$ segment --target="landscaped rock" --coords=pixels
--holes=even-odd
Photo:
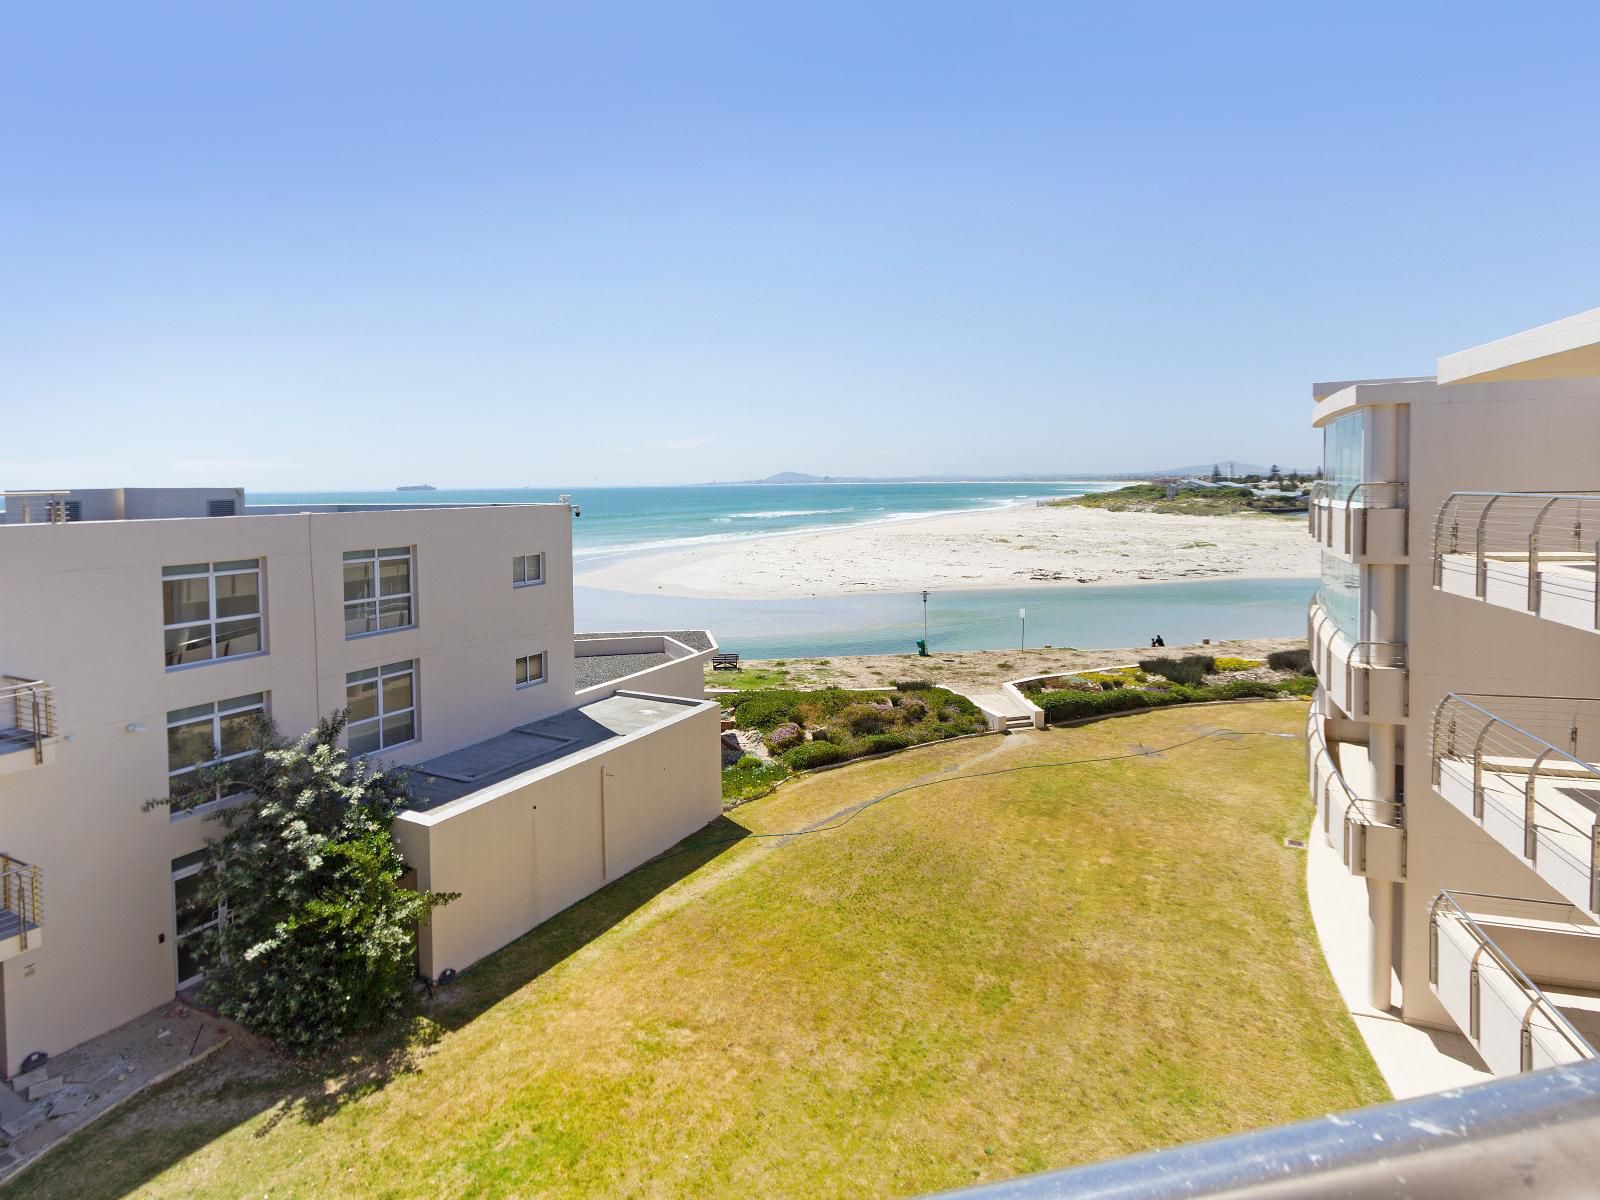
[[[59,1077],[42,1079],[30,1085],[26,1091],[26,1097],[30,1102],[37,1101],[53,1094],[60,1090],[64,1084],[64,1080]]]

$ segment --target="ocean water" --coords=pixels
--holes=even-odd
[[[1022,503],[1034,498],[1082,494],[1114,486],[1105,482],[852,484],[721,485],[657,487],[484,489],[417,491],[247,493],[247,504],[342,503],[505,503],[552,502],[568,493],[582,514],[574,524],[574,554],[579,560],[626,552],[727,541],[766,534],[841,526]]]

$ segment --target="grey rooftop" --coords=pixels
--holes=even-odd
[[[701,700],[621,694],[517,727],[493,737],[404,768],[408,776],[412,794],[411,811],[426,812],[605,743],[647,729],[706,703]]]

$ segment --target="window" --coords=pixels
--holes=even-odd
[[[196,792],[205,786],[199,777],[203,767],[244,757],[252,752],[252,735],[255,725],[267,713],[266,693],[256,693],[213,703],[172,711],[167,714],[167,739],[169,794],[170,798],[194,800]],[[199,801],[203,803],[223,798],[217,789],[216,794]]]
[[[545,656],[543,652],[517,658],[515,669],[515,681],[518,688],[539,684],[545,681]]]
[[[514,556],[512,573],[514,586],[524,586],[542,584],[544,580],[544,555],[540,553]]]
[[[163,567],[165,659],[168,668],[263,652],[263,619],[260,559],[252,559]]]
[[[172,861],[172,868],[177,986],[180,990],[200,982],[211,960],[202,942],[205,931],[215,928],[226,919],[226,909],[222,906],[208,907],[199,899],[204,873],[208,869],[205,850],[201,850]]]
[[[348,711],[347,739],[350,753],[363,755],[416,740],[416,673],[414,659],[347,674],[346,706]]]
[[[409,546],[383,549],[347,552],[343,556],[345,625],[347,638],[409,627],[414,624],[413,553]]]

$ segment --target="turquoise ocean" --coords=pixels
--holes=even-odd
[[[355,491],[250,492],[248,503],[546,503],[568,494],[582,515],[574,524],[577,623],[580,630],[710,627],[725,648],[755,658],[911,652],[923,632],[924,606],[919,593],[761,600],[689,599],[618,592],[583,586],[583,565],[608,558],[760,536],[987,508],[1104,489],[1105,482],[1027,482],[720,485],[661,487],[465,489],[423,492]],[[926,612],[929,641],[934,651],[1053,645],[1087,648],[1143,645],[1158,633],[1173,645],[1209,638],[1291,636],[1304,632],[1306,605],[1317,581],[1226,579],[1119,586],[1059,586],[974,591],[940,589],[932,579]]]

